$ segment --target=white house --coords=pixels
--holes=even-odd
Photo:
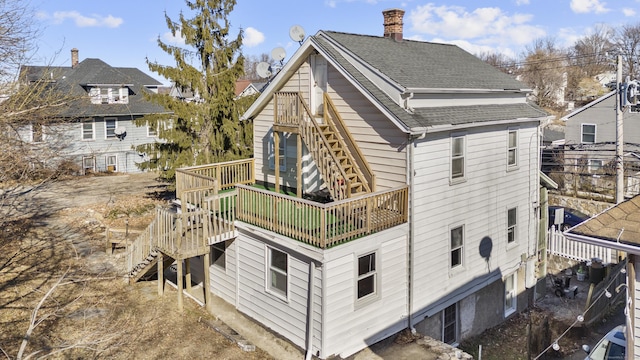
[[[151,241],[162,258],[189,259],[190,278],[204,283],[208,293],[222,298],[244,313],[318,358],[350,355],[407,327],[451,344],[495,325],[526,307],[528,293],[535,284],[539,207],[539,122],[548,115],[525,100],[530,89],[456,46],[402,39],[403,10],[393,9],[384,12],[384,36],[374,36],[321,31],[307,39],[244,115],[254,123],[254,159],[178,170],[177,191],[189,216],[176,236],[160,214],[153,226],[164,226],[170,234]],[[193,242],[197,214],[210,219],[205,246]],[[196,244],[187,251],[175,247],[175,235],[183,244]],[[213,189],[199,196],[200,190],[209,180]],[[265,190],[237,183],[261,185]]]

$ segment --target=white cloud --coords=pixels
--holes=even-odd
[[[571,0],[570,7],[573,12],[578,13],[594,13],[598,14],[607,12],[611,9],[606,8],[606,2],[602,2],[601,0]]]
[[[43,19],[46,18],[52,18],[55,24],[62,24],[65,20],[70,19],[79,27],[104,27],[117,28],[124,22],[123,19],[109,15],[106,17],[94,14],[90,16],[83,15],[76,11],[56,11],[50,16],[45,13],[40,13],[36,15]]]
[[[175,36],[169,31],[166,32],[162,34],[162,39],[167,43],[179,45],[183,45],[185,44],[185,40],[180,31],[178,30],[177,29]]]
[[[530,0],[516,0],[516,5],[528,5],[530,2]]]
[[[636,11],[630,8],[623,8],[623,12],[624,16],[628,17],[632,17],[636,15]]]
[[[512,53],[509,49],[513,47],[520,47],[546,35],[544,29],[538,26],[531,25],[532,15],[518,13],[511,15],[496,7],[478,8],[472,11],[467,11],[464,7],[456,6],[436,6],[432,4],[427,4],[416,8],[410,12],[408,19],[412,26],[412,30],[420,37],[424,34],[443,39],[447,42],[456,44],[471,52],[486,52],[490,49]],[[472,46],[471,41],[477,45]],[[472,50],[473,46],[478,48]]]
[[[250,47],[256,46],[264,42],[265,38],[264,34],[256,29],[252,27],[247,27],[244,31],[243,45],[247,45],[245,46]]]

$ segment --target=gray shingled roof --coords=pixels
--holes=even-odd
[[[519,89],[528,88],[524,84],[503,73],[471,54],[454,45],[443,44],[408,40],[396,41],[390,38],[325,31],[323,33],[399,84],[407,88],[480,89]]]
[[[83,98],[73,102],[62,115],[69,117],[141,115],[152,113],[166,113],[167,111],[162,107],[144,99],[143,92],[149,91],[144,85],[163,85],[158,81],[136,68],[126,68],[112,67],[100,59],[88,58],[73,67],[61,67],[27,66],[23,67],[23,71],[27,74],[29,80],[33,81],[44,78],[52,78],[56,80],[56,86],[63,91],[67,91],[70,95]],[[91,104],[85,86],[89,84],[122,84],[131,85],[131,92],[128,104]]]
[[[569,233],[610,241],[615,243],[619,241],[622,243],[640,245],[640,195],[623,202],[591,218],[569,230]]]
[[[443,125],[460,125],[480,122],[529,118],[539,118],[548,116],[543,110],[532,104],[485,105],[436,107],[416,109],[412,114],[401,107],[344,58],[329,40],[322,36],[323,34],[340,43],[356,56],[368,62],[378,70],[406,87],[433,88],[522,89],[525,85],[501,72],[472,55],[455,46],[406,40],[399,42],[387,38],[331,32],[321,32],[313,38],[314,43],[353,77],[384,108],[394,115],[407,129]]]

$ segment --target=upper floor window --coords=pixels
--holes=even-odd
[[[42,124],[37,123],[33,123],[31,126],[31,138],[32,142],[36,143],[38,142],[42,142],[44,139],[43,127]]]
[[[512,243],[516,241],[516,236],[517,216],[517,208],[512,208],[507,210],[507,241],[508,243]]]
[[[106,87],[97,86],[93,87],[89,90],[89,94],[92,104],[113,104],[120,103],[124,104],[128,103],[129,93],[129,88],[125,86],[121,87]]]
[[[450,267],[453,268],[463,265],[463,257],[464,235],[464,226],[459,226],[450,230]]]
[[[83,121],[82,122],[82,140],[94,140],[95,138],[95,124],[94,120],[85,120]]]
[[[158,123],[156,122],[149,122],[147,126],[147,136],[152,137],[158,136],[157,135]]]
[[[284,171],[286,168],[286,133],[281,132],[277,132],[278,138],[278,155],[279,167],[280,171]],[[274,136],[275,132],[272,131],[269,143],[269,151],[268,155],[269,159],[269,169],[275,170],[275,141]]]
[[[596,125],[594,124],[582,124],[581,131],[581,142],[583,143],[587,143],[592,144],[596,142]]]
[[[508,149],[507,153],[508,157],[508,167],[514,167],[518,165],[518,130],[509,130],[508,135]]]
[[[459,179],[463,179],[465,175],[465,136],[457,136],[451,138],[451,179],[454,180]]]
[[[376,253],[374,252],[358,257],[357,293],[357,300],[373,296],[377,293],[377,274]]]
[[[115,139],[116,137],[115,130],[117,126],[117,119],[115,118],[105,118],[104,123],[105,121],[105,138],[108,139]]]

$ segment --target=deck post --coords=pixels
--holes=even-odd
[[[204,255],[204,259],[203,263],[204,273],[203,287],[205,299],[205,304],[206,308],[210,313],[213,310],[212,305],[212,295],[210,287],[210,275],[209,271],[210,257],[210,253],[206,252]]]
[[[274,191],[279,194],[280,188],[280,153],[279,154],[280,139],[279,132],[274,130],[273,129],[274,146],[274,150],[275,156],[274,154],[275,185],[274,183],[275,188]]]
[[[178,309],[181,313],[183,310],[183,287],[184,289],[183,282],[184,281],[183,274],[183,263],[181,259],[177,259],[176,264],[177,262],[177,274],[176,281],[178,289]]]
[[[302,198],[302,138],[299,132],[296,136],[297,150],[297,170],[296,168],[297,174],[296,173],[297,178],[297,191],[296,195],[298,198]]]
[[[186,272],[185,277],[186,289],[188,293],[190,293],[192,289],[191,286],[191,279],[190,262],[190,258],[186,258],[185,260],[185,264]]]
[[[162,252],[158,252],[157,259],[157,264],[158,292],[158,296],[163,296],[164,292],[164,280],[163,267],[164,261]]]

